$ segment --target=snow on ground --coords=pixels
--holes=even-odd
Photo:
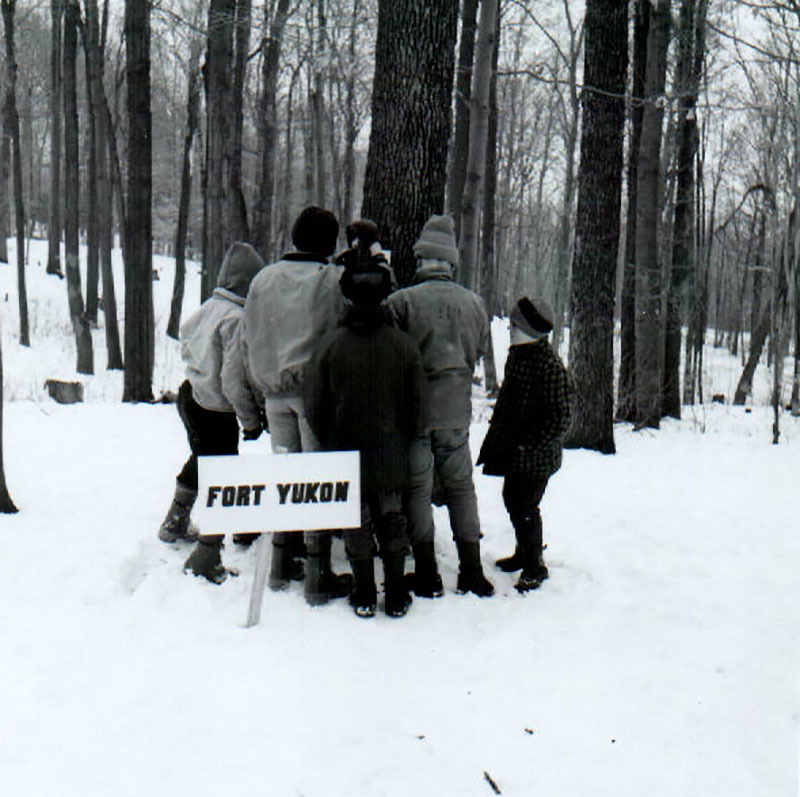
[[[3,572],[0,595],[0,785],[11,797],[269,795],[296,797],[494,795],[489,777],[503,795],[569,797],[712,795],[782,797],[798,793],[798,665],[800,420],[782,414],[782,444],[771,446],[771,412],[764,404],[770,374],[762,364],[752,410],[707,404],[651,433],[618,426],[616,456],[569,450],[544,499],[544,519],[551,579],[536,593],[518,596],[511,577],[490,566],[514,544],[500,495],[501,480],[475,474],[484,532],[483,559],[498,595],[487,600],[453,594],[457,563],[444,509],[437,509],[437,551],[447,593],[437,601],[416,600],[406,618],[361,620],[341,601],[311,610],[296,583],[287,593],[266,593],[259,627],[244,628],[256,552],[227,544],[225,561],[242,573],[218,587],[181,573],[189,547],[163,545],[155,537],[188,447],[174,406],[121,404],[121,375],[105,373],[102,330],[95,332],[96,377],[85,378],[87,403],[63,407],[45,397],[45,377],[75,378],[63,282],[44,275],[44,244],[33,241],[29,285],[34,346],[27,352],[16,345],[15,269],[0,265],[5,377],[4,450],[6,477],[20,513],[0,518]],[[170,262],[164,259],[155,289],[159,337],[154,392],[175,388],[181,376],[178,347],[163,335],[171,283]],[[738,378],[739,363],[713,351],[706,394]],[[491,411],[478,388],[472,442],[476,454]],[[196,307],[197,273],[191,267],[185,308]],[[494,322],[499,366],[504,362],[504,323]],[[244,442],[242,453],[266,453],[268,441]],[[336,566],[346,568],[341,543],[335,543]]]

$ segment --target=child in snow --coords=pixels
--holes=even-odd
[[[515,586],[521,593],[537,588],[549,575],[542,558],[543,542],[541,517],[539,507],[549,479],[561,466],[563,442],[569,427],[571,391],[567,370],[548,342],[547,334],[553,328],[552,313],[544,300],[522,297],[511,313],[510,344],[504,378],[478,460],[486,475],[504,475],[503,498],[516,534],[516,549],[513,555],[496,561],[497,567],[506,572],[523,570]]]
[[[355,579],[355,588],[349,600],[357,616],[370,617],[375,613],[377,598],[373,559],[378,548],[383,562],[385,581],[385,610],[388,616],[402,617],[412,602],[403,577],[405,560],[409,546],[402,504],[403,492],[408,483],[410,446],[419,430],[422,371],[419,350],[411,337],[387,324],[381,303],[390,292],[392,276],[383,254],[370,253],[368,245],[349,257],[339,285],[350,303],[341,326],[325,335],[310,362],[304,382],[304,404],[310,425],[325,450],[360,450],[361,458],[362,520],[360,529],[343,531],[345,546]]]
[[[235,405],[244,430],[244,439],[256,439],[263,429],[262,413],[245,377],[238,332],[244,302],[252,279],[263,266],[263,261],[254,249],[246,243],[235,242],[225,255],[213,294],[181,325],[180,336],[182,357],[186,365],[186,378],[179,388],[177,407],[186,430],[191,453],[177,477],[173,501],[157,535],[164,543],[197,539],[197,532],[190,524],[190,512],[197,496],[198,478],[197,455],[226,455],[238,453],[239,427]],[[199,538],[198,545],[185,564],[185,569],[217,583],[223,581],[226,574],[221,562],[222,537],[215,535]]]

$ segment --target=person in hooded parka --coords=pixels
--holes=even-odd
[[[241,375],[243,365],[239,336],[239,327],[245,300],[252,280],[265,264],[257,253],[248,243],[234,242],[226,253],[219,273],[217,285],[212,294],[180,327],[181,355],[186,367],[186,378],[178,390],[177,407],[186,431],[191,453],[177,477],[173,500],[158,533],[160,540],[170,543],[197,540],[197,533],[190,521],[190,513],[196,499],[198,482],[197,455],[229,455],[238,453],[239,427],[241,422],[245,439],[255,439],[264,428],[257,393]],[[200,537],[197,548],[186,562],[186,570],[218,583],[226,578],[220,554],[222,538],[218,535]],[[238,423],[234,402],[239,410]]]

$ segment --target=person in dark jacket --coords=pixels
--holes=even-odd
[[[341,282],[342,293],[352,302],[339,328],[325,335],[305,372],[303,400],[308,421],[325,450],[359,450],[361,459],[361,528],[342,533],[356,583],[349,600],[356,614],[363,617],[374,616],[377,600],[373,556],[379,549],[385,576],[385,612],[394,618],[405,615],[412,601],[404,577],[404,563],[409,548],[403,504],[403,490],[408,486],[410,447],[419,432],[422,368],[417,345],[409,335],[389,325],[380,303],[390,293],[392,276],[383,256],[364,250],[359,257],[349,257]]]
[[[511,313],[510,345],[503,382],[478,460],[486,475],[504,476],[503,498],[516,534],[516,549],[513,555],[496,561],[497,567],[506,572],[522,571],[515,588],[522,593],[539,587],[548,576],[548,570],[542,559],[543,541],[541,516],[539,506],[550,478],[561,466],[563,443],[569,427],[571,411],[571,388],[568,374],[563,364],[548,342],[547,335],[553,327],[551,310],[543,300],[522,297]]]
[[[157,535],[163,541],[193,540],[198,537],[190,525],[190,513],[196,498],[198,482],[197,455],[222,455],[238,453],[239,427],[241,422],[245,439],[256,439],[263,429],[258,399],[240,372],[242,364],[238,335],[239,325],[250,283],[265,263],[249,244],[235,241],[225,255],[213,294],[181,325],[180,336],[182,358],[186,366],[186,378],[179,388],[177,407],[186,430],[191,453],[177,477],[175,496]],[[198,546],[186,563],[187,570],[217,583],[226,577],[220,558],[221,536],[200,537]],[[233,403],[239,408],[239,423]]]

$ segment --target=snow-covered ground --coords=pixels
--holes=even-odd
[[[58,406],[42,390],[46,377],[76,379],[64,283],[44,275],[45,244],[33,241],[28,276],[33,347],[17,346],[15,268],[0,265],[0,314],[3,324],[5,473],[19,514],[0,516],[0,791],[9,797],[271,795],[293,797],[461,796],[638,797],[782,797],[797,794],[800,570],[800,420],[783,413],[781,444],[772,446],[768,369],[760,365],[752,409],[705,404],[655,432],[616,428],[616,456],[569,450],[544,499],[544,521],[551,578],[538,592],[522,597],[491,563],[514,546],[497,479],[475,474],[484,531],[483,560],[498,593],[491,600],[453,594],[457,562],[445,511],[437,508],[437,551],[447,593],[437,601],[416,600],[406,618],[361,620],[341,601],[311,610],[296,583],[287,593],[265,595],[260,626],[244,628],[256,552],[227,545],[224,559],[242,573],[218,587],[182,574],[188,547],[166,546],[155,537],[188,446],[174,406],[121,404],[121,374],[106,373],[103,331],[94,332],[97,376],[85,378],[86,404]],[[158,342],[154,393],[175,388],[182,377],[178,346],[163,334],[172,283],[171,261],[157,260],[162,279],[155,283]],[[709,351],[705,392],[732,395],[741,365],[722,352]],[[489,419],[488,403],[476,387],[472,442],[476,453]],[[185,310],[197,306],[197,268],[191,267]],[[494,322],[499,367],[505,359],[505,324]],[[267,453],[268,440],[243,443],[243,453]],[[340,542],[335,543],[336,566],[347,568]]]

